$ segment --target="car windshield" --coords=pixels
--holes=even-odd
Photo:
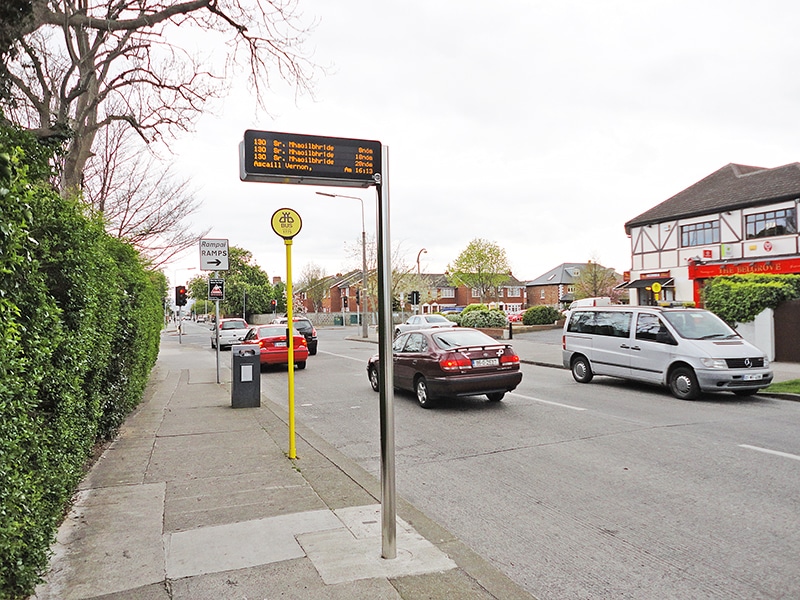
[[[721,319],[711,312],[699,310],[685,311],[665,311],[663,314],[666,319],[676,330],[681,337],[688,339],[726,339],[740,337],[737,333]]]
[[[451,322],[445,317],[440,315],[430,315],[425,317],[426,321],[429,323],[447,323]]]
[[[454,328],[433,335],[434,340],[439,347],[446,350],[451,348],[469,346],[479,346],[494,345],[500,342],[479,331],[471,329],[464,329]]]
[[[273,325],[269,326],[263,326],[258,329],[258,337],[262,338],[267,337],[285,337],[286,333],[286,327],[281,325]],[[298,329],[293,328],[293,335],[299,335]]]

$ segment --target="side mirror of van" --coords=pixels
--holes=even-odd
[[[662,329],[656,335],[656,342],[675,346],[679,344],[675,339],[670,332]]]

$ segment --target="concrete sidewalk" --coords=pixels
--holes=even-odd
[[[365,600],[400,599],[532,599],[525,591],[402,498],[397,499],[397,559],[381,559],[380,481],[303,426],[297,424],[297,460],[287,459],[288,433],[286,410],[262,395],[261,408],[231,409],[229,367],[222,368],[222,384],[217,384],[215,364],[188,348],[164,343],[145,398],[82,482],[73,507],[59,531],[50,570],[34,597],[40,600],[102,599],[106,600],[231,599]]]

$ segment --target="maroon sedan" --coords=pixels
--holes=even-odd
[[[252,327],[247,333],[242,344],[256,344],[260,346],[260,365],[288,364],[287,326],[271,324]],[[298,369],[304,369],[309,355],[306,339],[299,331],[293,329],[294,362]]]
[[[470,328],[449,328],[412,331],[398,335],[393,342],[394,387],[415,392],[419,404],[425,408],[431,407],[437,397],[462,396],[485,394],[490,401],[501,401],[507,391],[514,390],[522,379],[519,360],[511,345],[501,340],[496,340],[478,330]],[[376,392],[380,390],[378,356],[374,356],[368,361],[367,372],[372,387]]]

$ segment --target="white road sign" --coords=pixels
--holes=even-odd
[[[200,259],[200,269],[208,271],[210,270],[219,271],[229,269],[228,250],[228,239],[201,239],[199,243]]]

